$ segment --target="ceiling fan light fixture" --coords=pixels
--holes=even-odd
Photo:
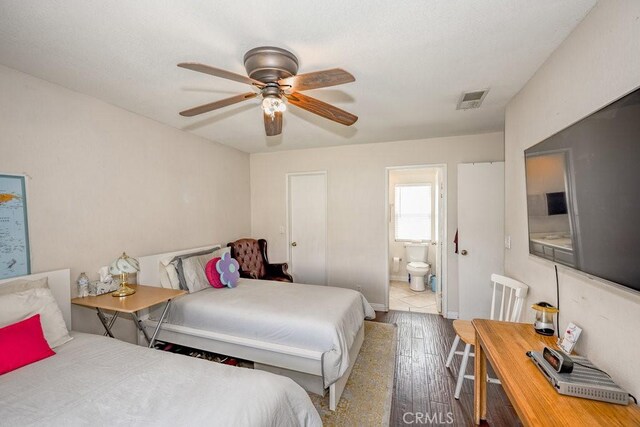
[[[282,134],[283,114],[287,109],[288,103],[316,115],[347,126],[354,124],[359,117],[327,103],[301,93],[303,91],[339,85],[356,81],[355,77],[343,69],[336,68],[302,74],[298,74],[298,60],[294,54],[284,49],[268,46],[263,46],[251,50],[245,54],[244,61],[247,76],[199,63],[191,62],[178,63],[179,67],[233,81],[250,85],[254,91],[237,95],[182,111],[180,115],[190,117],[206,113],[260,96],[262,100],[261,105],[266,136],[276,136]]]
[[[262,103],[262,108],[265,114],[269,115],[274,120],[276,113],[280,112],[281,113],[286,111],[286,104],[284,100],[280,97],[276,95],[268,95],[264,97]]]

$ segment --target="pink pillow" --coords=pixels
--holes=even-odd
[[[216,266],[221,257],[214,257],[206,264],[205,268],[205,272],[210,285],[215,288],[222,288],[226,286],[222,282],[220,277],[220,273],[217,271]]]
[[[39,314],[36,315],[6,327],[0,328],[0,353],[2,356],[0,359],[0,375],[49,357],[56,354],[49,346],[44,336]]]

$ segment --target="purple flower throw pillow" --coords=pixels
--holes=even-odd
[[[216,269],[220,276],[220,280],[222,284],[230,288],[235,287],[240,276],[239,271],[239,265],[237,261],[231,257],[230,253],[227,252],[222,255],[220,259],[216,264]]]

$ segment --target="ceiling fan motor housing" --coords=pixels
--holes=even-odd
[[[268,83],[262,90],[261,92],[264,97],[272,96],[273,97],[280,97],[282,91],[278,85],[274,83]]]
[[[294,54],[284,49],[275,47],[265,46],[255,48],[248,51],[244,57],[244,62],[245,68],[249,77],[256,80],[267,83],[273,82],[296,75],[298,71],[298,60]]]

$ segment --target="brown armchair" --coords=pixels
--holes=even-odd
[[[247,238],[243,238],[236,241],[228,243],[227,246],[231,248],[231,254],[232,258],[236,259],[240,267],[240,276],[247,278],[288,282],[293,282],[293,278],[287,271],[288,267],[288,263],[274,264],[270,264],[267,255],[267,242],[264,238],[259,240]]]

